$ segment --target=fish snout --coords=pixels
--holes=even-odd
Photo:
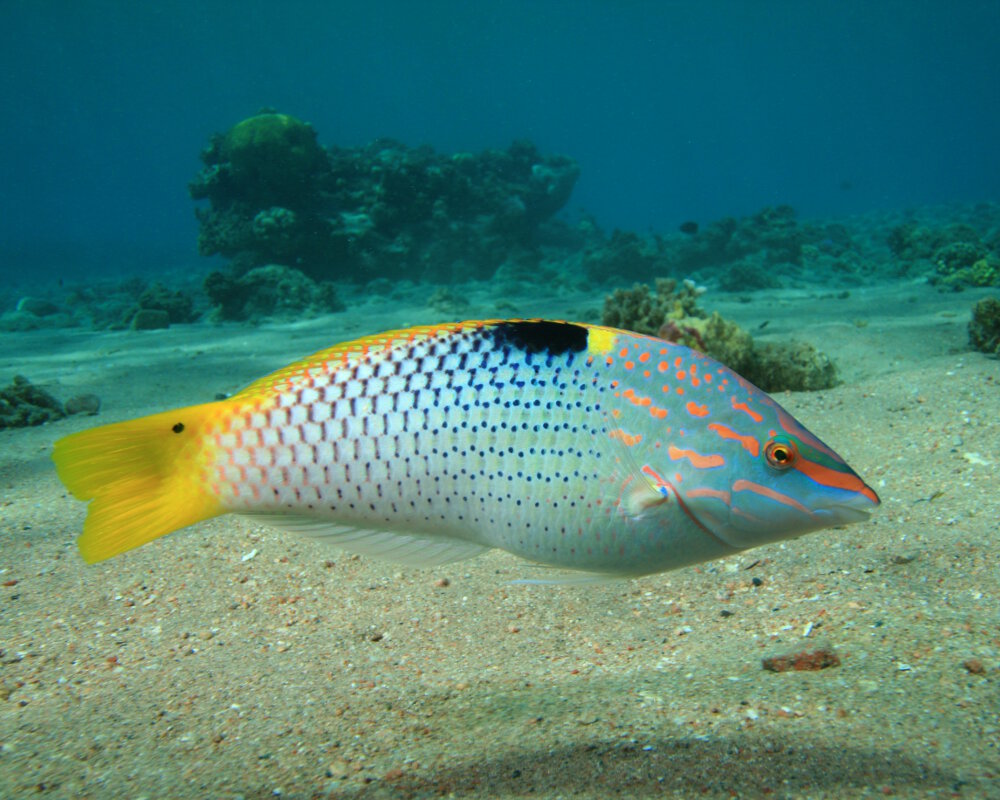
[[[840,525],[866,521],[876,509],[880,506],[881,502],[876,492],[868,484],[861,483],[861,488],[843,497],[837,498],[825,506],[817,509],[817,513],[829,516],[831,525]]]

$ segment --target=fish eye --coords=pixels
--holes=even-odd
[[[764,450],[764,454],[768,464],[773,468],[781,470],[791,467],[797,461],[798,453],[795,443],[786,437],[775,437],[766,444]]]

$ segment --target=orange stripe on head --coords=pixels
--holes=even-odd
[[[734,396],[731,401],[733,410],[743,411],[753,420],[758,423],[762,422],[763,416],[749,407],[748,403],[737,402]]]
[[[773,500],[781,504],[795,509],[809,516],[813,516],[813,512],[802,504],[787,495],[783,494],[763,485],[742,479],[734,482],[732,488],[733,492],[745,491],[749,491],[753,493]]]
[[[705,487],[697,487],[689,490],[685,493],[688,499],[697,498],[710,498],[720,500],[727,505],[731,505],[731,493],[727,491],[717,490]]]
[[[876,493],[855,474],[830,468],[800,457],[793,463],[793,468],[799,471],[820,485],[858,493],[865,496],[877,505],[881,503]]]
[[[739,434],[727,426],[717,423],[709,423],[708,428],[724,439],[735,440],[739,442],[748,453],[755,457],[759,455],[760,450],[758,441],[755,437]]]
[[[725,458],[720,454],[703,455],[693,450],[683,450],[671,445],[668,447],[668,454],[671,460],[679,460],[686,459],[695,467],[701,469],[712,468],[722,466],[726,463]]]

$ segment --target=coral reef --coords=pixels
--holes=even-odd
[[[594,282],[604,282],[630,280],[649,280],[652,276],[667,274],[674,271],[674,261],[663,239],[655,237],[651,240],[641,238],[635,233],[615,230],[609,240],[596,242],[584,254],[583,265],[586,276]]]
[[[652,293],[649,286],[637,283],[630,289],[617,289],[605,299],[602,324],[612,327],[626,329],[651,335],[658,335],[662,327],[669,322],[689,321],[693,318],[704,318],[708,315],[697,307],[697,298],[705,291],[690,281],[684,281],[678,290],[678,282],[671,278],[656,278]]]
[[[699,350],[725,364],[765,391],[802,391],[828,388],[837,384],[836,367],[830,359],[811,345],[802,342],[776,343],[756,343],[748,332],[715,312],[710,315],[697,305],[697,299],[705,291],[689,280],[679,284],[674,279],[656,279],[654,292],[639,283],[629,290],[619,289],[606,298],[602,320],[603,324],[649,334]]]
[[[89,324],[95,328],[116,330],[162,328],[172,324],[192,323],[200,317],[198,293],[198,276],[179,272],[165,281],[184,288],[170,288],[163,282],[148,283],[145,277],[134,276],[122,280],[96,279],[67,286],[58,312],[42,318],[42,322],[23,327],[40,327],[52,321],[59,327]],[[0,319],[0,328],[11,322],[9,314]],[[26,316],[21,312],[13,312],[19,316]]]
[[[234,260],[233,279],[252,268],[274,263],[299,269],[315,281],[338,279],[365,282],[378,277],[438,280],[489,278],[498,265],[508,260],[538,261],[539,231],[566,203],[580,172],[575,160],[560,156],[542,156],[530,142],[516,142],[505,151],[488,150],[478,154],[437,155],[430,147],[412,148],[385,138],[359,148],[319,147],[312,127],[290,116],[266,111],[241,122],[224,135],[216,135],[200,156],[205,166],[188,188],[192,197],[210,202],[196,211],[200,223],[199,250],[206,255],[220,254]]]
[[[139,309],[132,316],[129,328],[133,330],[155,330],[168,328],[170,324],[170,318],[168,312],[158,309]]]
[[[586,276],[595,283],[629,280],[649,281],[656,275],[696,275],[700,281],[714,282],[725,291],[740,292],[782,286],[783,277],[813,282],[828,276],[855,280],[868,269],[849,230],[842,224],[800,223],[793,209],[788,205],[765,208],[753,215],[741,218],[727,217],[702,227],[692,222],[682,225],[682,235],[641,237],[633,232],[614,231],[610,238],[590,236],[582,264]]]
[[[687,220],[676,233],[643,235],[617,229],[607,236],[589,216],[572,225],[555,217],[569,199],[581,171],[573,158],[542,154],[531,142],[515,141],[508,149],[443,155],[426,146],[410,147],[391,139],[378,139],[359,147],[319,146],[314,128],[292,116],[266,110],[213,137],[201,155],[204,166],[189,186],[192,198],[208,202],[198,209],[200,252],[229,258],[229,278],[235,282],[252,269],[273,264],[299,270],[314,281],[350,281],[364,285],[376,280],[444,283],[491,279],[502,271],[505,285],[523,284],[520,275],[569,274],[577,284],[613,285],[668,275],[686,275],[738,292],[827,279],[856,282],[875,271],[861,251],[854,230],[843,224],[802,222],[790,205],[770,206],[744,218],[729,217],[704,225]],[[899,225],[891,238],[898,253],[931,255],[948,240],[935,237],[929,247],[916,229]]]
[[[894,256],[899,260],[900,272],[909,274],[927,264],[928,280],[942,288],[958,290],[968,287],[1000,286],[1000,254],[995,236],[982,237],[977,228],[967,222],[955,223],[939,228],[918,225],[910,221],[896,226],[890,231],[887,241]]]
[[[748,256],[731,265],[721,273],[718,281],[719,289],[731,292],[743,292],[769,288],[776,288],[781,285],[781,281],[775,274],[774,269],[760,260]]]
[[[313,280],[299,270],[280,265],[267,265],[252,269],[240,276],[218,271],[211,273],[205,278],[204,289],[216,307],[215,316],[220,320],[258,321],[264,318],[296,317],[304,313],[325,313],[344,310],[344,306],[331,282]]]
[[[171,324],[190,323],[197,319],[199,315],[194,310],[194,298],[188,293],[181,290],[172,291],[160,282],[154,282],[139,295],[137,304],[129,309],[122,317],[122,324],[136,330],[143,330],[165,328]]]
[[[981,250],[966,250],[964,246],[959,257],[938,261],[938,275],[931,281],[958,290],[968,286],[977,287],[1000,286],[1000,258],[985,254],[981,257],[975,257]],[[948,255],[954,255],[954,249]]]
[[[740,219],[729,217],[713,222],[677,246],[676,263],[679,269],[688,273],[699,268],[728,264],[755,254],[762,254],[768,263],[801,264],[802,246],[811,241],[822,241],[823,233],[815,226],[799,223],[794,209],[787,205],[773,207],[766,207],[752,216]]]
[[[191,195],[196,199],[208,198],[214,208],[227,208],[238,204],[259,209],[274,205],[295,208],[309,205],[319,188],[322,178],[330,169],[312,126],[286,114],[265,112],[239,122],[226,135],[215,135],[201,155],[206,168],[190,186]]]
[[[839,382],[835,365],[829,357],[808,343],[797,341],[777,343],[753,343],[753,364],[746,366],[741,374],[753,383],[768,392],[787,391],[815,391],[833,387]]]
[[[893,227],[887,237],[887,243],[893,255],[901,261],[912,261],[931,258],[934,254],[946,241],[946,234],[941,230],[918,225],[914,222],[909,221]]]
[[[973,308],[971,320],[969,324],[969,336],[971,345],[977,350],[989,354],[1000,355],[1000,297],[987,297],[977,302]]]

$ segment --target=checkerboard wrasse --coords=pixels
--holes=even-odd
[[[460,561],[495,547],[548,566],[616,576],[640,576],[729,555],[754,546],[868,518],[880,499],[843,460],[766,394],[726,367],[692,349],[651,337],[605,327],[543,320],[463,321],[394,331],[339,344],[262,378],[230,398],[78,432],[56,442],[53,455],[59,476],[74,496],[90,503],[78,547],[87,562],[99,561],[225,512],[250,515],[279,528],[317,537],[351,551],[424,566]]]

